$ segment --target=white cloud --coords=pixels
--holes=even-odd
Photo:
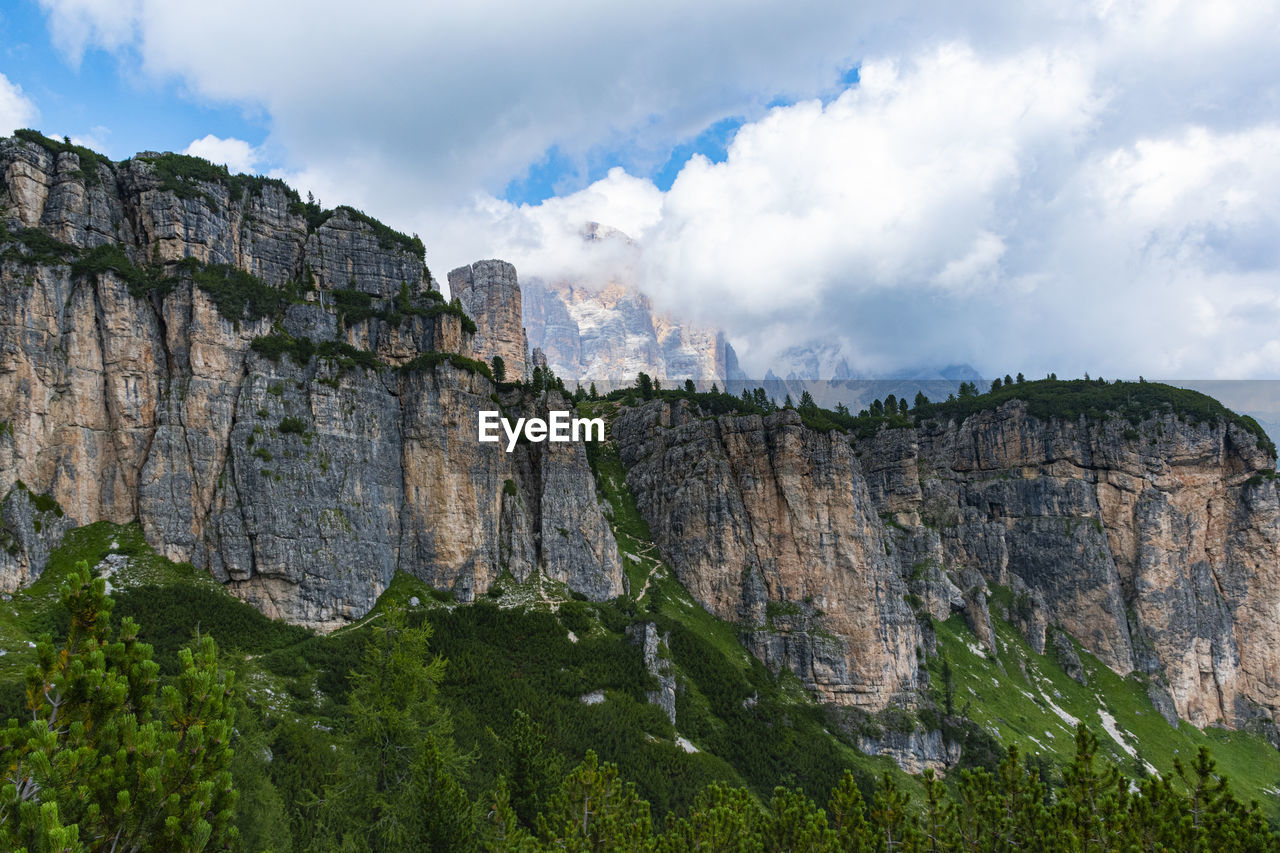
[[[1173,133],[1109,146],[1115,88],[1075,52],[1032,49],[995,61],[953,43],[908,59],[867,63],[860,84],[827,105],[812,101],[778,109],[740,131],[722,164],[693,158],[666,193],[619,172],[574,195],[519,209],[490,203],[485,233],[522,271],[537,272],[591,260],[575,226],[610,209],[633,217],[642,260],[630,262],[639,281],[661,305],[728,327],[750,370],[761,375],[777,352],[801,339],[839,340],[855,366],[872,371],[967,360],[986,370],[1172,376],[1263,376],[1280,374],[1280,198],[1280,132],[1274,123],[1232,132],[1185,125]]]
[[[86,50],[94,46],[114,51],[126,45],[136,36],[136,26],[139,16],[143,13],[142,4],[136,0],[40,0],[40,6],[48,12],[52,41],[77,67]]]
[[[258,174],[261,159],[260,152],[248,142],[234,138],[222,138],[209,134],[190,143],[182,153],[203,158],[215,164],[224,165],[233,173]]]
[[[97,151],[107,151],[109,147],[107,141],[111,134],[110,129],[104,126],[98,125],[93,127],[89,133],[82,135],[74,135],[70,137],[73,144],[82,146]]]
[[[270,150],[283,152],[290,180],[332,203],[352,203],[425,237],[433,270],[493,255],[514,260],[524,275],[632,276],[664,306],[725,327],[758,371],[773,353],[808,337],[839,340],[854,367],[867,370],[968,361],[989,372],[1280,376],[1280,249],[1280,139],[1280,3],[1269,0],[1209,4],[1187,0],[1103,0],[1086,4],[952,3],[860,4],[800,0],[787,11],[720,0],[699,4],[392,4],[230,2],[199,6],[140,0],[121,6],[88,0],[43,0],[56,41],[72,59],[94,46],[129,53],[154,78],[177,78],[194,97],[261,107],[271,120]],[[623,150],[632,166],[537,206],[516,206],[494,198],[554,146],[582,171],[602,151]],[[746,121],[721,164],[694,156],[665,194],[640,176],[675,144],[730,115]],[[256,154],[247,143],[208,137],[199,153],[244,169]],[[579,229],[589,220],[620,228],[636,241],[582,241]],[[837,74],[861,62],[861,83],[841,93]],[[797,103],[769,110],[774,97]]]
[[[13,130],[30,127],[35,121],[39,113],[32,101],[23,94],[21,87],[13,83],[4,75],[0,73],[0,135],[10,135]]]

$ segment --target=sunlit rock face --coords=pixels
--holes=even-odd
[[[929,423],[917,429],[887,430],[855,443],[873,501],[895,524],[893,535],[906,563],[937,567],[954,580],[973,570],[987,583],[1010,587],[1016,596],[1012,616],[1037,649],[1044,649],[1048,627],[1059,625],[1118,673],[1144,672],[1170,696],[1179,716],[1199,726],[1220,722],[1238,727],[1259,716],[1274,718],[1280,708],[1280,509],[1274,479],[1256,473],[1274,470],[1274,461],[1255,436],[1233,423],[1189,423],[1171,415],[1153,416],[1135,427],[1125,419],[1037,419],[1018,400],[959,422]]]
[[[10,138],[0,144],[0,393],[0,536],[7,545],[0,561],[0,590],[33,581],[66,528],[99,520],[140,523],[149,543],[171,559],[192,561],[269,615],[327,630],[364,615],[398,570],[408,572],[465,600],[488,589],[505,570],[524,577],[538,570],[598,600],[624,591],[620,560],[581,446],[501,448],[476,441],[477,412],[495,407],[491,380],[432,354],[477,357],[473,337],[435,289],[413,240],[343,208],[310,223],[297,196],[279,183],[221,179],[167,183],[152,154],[119,163],[81,163],[77,155]],[[267,317],[224,307],[198,279],[211,263],[255,275],[250,291],[279,300]],[[511,390],[501,403],[511,411],[568,408],[560,396]],[[126,265],[76,264],[98,246],[119,246]],[[515,283],[514,270],[502,262],[481,262],[482,277]],[[262,341],[312,342],[312,353],[272,353]],[[132,280],[120,267],[149,271],[150,283]]]

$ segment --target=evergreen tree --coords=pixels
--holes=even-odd
[[[717,383],[713,382],[710,392],[712,394],[719,394],[720,392]]]
[[[1013,385],[1013,380],[1009,374],[1004,375],[1003,383],[1005,387]]]
[[[1002,380],[998,377],[992,381],[990,390],[995,391],[999,390],[1002,386]]]
[[[439,656],[430,656],[431,623],[410,624],[408,614],[399,606],[391,606],[368,624],[370,633],[360,667],[352,673],[345,749],[350,761],[339,779],[326,789],[325,827],[330,846],[355,850],[388,851],[407,849],[467,849],[474,834],[474,817],[455,779],[465,767],[453,744],[451,719],[436,697],[446,664]]]
[[[40,851],[113,850],[152,851],[205,851],[231,849],[238,839],[232,823],[236,800],[229,769],[234,711],[231,673],[218,669],[216,645],[206,636],[179,652],[180,670],[175,680],[157,692],[159,666],[151,659],[152,647],[137,640],[138,624],[126,617],[115,633],[110,624],[112,602],[105,594],[105,580],[93,577],[86,563],[81,562],[61,589],[61,604],[71,614],[67,642],[58,650],[46,635],[37,646],[37,662],[27,670],[27,706],[32,718],[22,727],[14,719],[0,733],[0,766],[7,768],[0,794],[0,849]]]
[[[914,407],[918,409],[924,406],[928,405],[929,401],[928,397],[922,391],[918,391],[914,400]]]
[[[597,400],[599,397],[596,386],[594,382],[591,382],[588,394],[590,400]]]
[[[1062,827],[1070,833],[1076,847],[1082,853],[1109,850],[1109,834],[1118,822],[1118,814],[1124,810],[1124,801],[1127,795],[1127,784],[1114,765],[1097,759],[1097,738],[1086,726],[1078,724],[1076,734],[1076,751],[1074,761],[1064,769],[1064,784],[1058,805],[1057,818]]]
[[[953,671],[948,658],[944,655],[941,660],[941,674],[944,697],[944,711],[947,716],[953,716],[955,713],[954,701],[955,695],[955,687]]]
[[[646,372],[640,372],[637,377],[636,386],[639,389],[642,399],[647,400],[653,399],[654,386],[652,378]]]
[[[505,360],[499,355],[494,355],[492,359],[492,373],[496,382],[505,382],[506,374]]]
[[[546,747],[547,735],[531,718],[518,708],[506,742],[508,757],[504,767],[506,777],[510,779],[510,804],[522,826],[533,828],[538,813],[555,787],[560,775],[562,756]]]
[[[538,816],[538,837],[543,844],[560,849],[592,851],[640,850],[647,846],[651,835],[651,823],[648,803],[638,796],[633,785],[620,779],[616,765],[600,763],[594,751],[589,750],[583,762],[570,772],[549,802],[547,810]]]
[[[515,812],[510,803],[510,796],[505,777],[499,776],[494,789],[482,798],[483,821],[480,827],[483,835],[483,849],[489,853],[534,853],[538,848],[537,842],[526,830],[521,827]]]
[[[871,853],[871,831],[865,815],[864,800],[851,772],[846,769],[840,781],[832,792],[828,807],[828,815],[836,836],[837,849],[846,853]]]
[[[945,788],[936,777],[931,767],[923,771],[921,778],[925,789],[925,811],[922,828],[923,841],[922,849],[934,853],[956,849],[959,845],[959,837],[955,830],[955,808],[947,802]]]
[[[817,407],[813,397],[808,390],[803,390],[800,400],[799,408],[804,409],[816,409]]]
[[[899,399],[899,414],[904,417],[908,416],[908,411],[909,411],[907,402],[905,398]]]
[[[687,394],[692,395],[696,393],[696,387],[694,381],[690,378],[685,380],[685,391]]]
[[[770,800],[763,834],[765,850],[789,853],[819,853],[832,848],[837,834],[829,827],[825,813],[801,792],[778,787]]]
[[[706,787],[697,797],[687,816],[679,819],[668,816],[667,829],[656,848],[663,853],[683,853],[691,850],[706,851],[710,853],[764,853],[763,830],[764,816],[754,796],[744,788],[732,788],[720,781]]]
[[[1019,371],[1016,378],[1016,384],[1023,384],[1025,380],[1024,375]]]
[[[900,790],[891,775],[887,771],[882,777],[873,798],[870,816],[877,849],[892,851],[910,847],[916,840],[917,832],[908,794]]]

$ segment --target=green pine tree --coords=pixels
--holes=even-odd
[[[538,837],[543,844],[558,849],[605,852],[646,849],[651,839],[651,823],[648,803],[637,795],[634,785],[622,780],[615,765],[608,763],[601,764],[594,752],[589,750],[583,762],[571,771],[549,802],[547,810],[538,816]]]
[[[466,767],[452,742],[452,720],[438,699],[438,687],[444,675],[446,661],[430,654],[431,625],[426,620],[413,625],[404,609],[393,605],[369,622],[369,637],[360,667],[352,673],[345,750],[348,761],[337,780],[327,787],[321,828],[326,845],[354,850],[389,851],[409,849],[469,849],[474,835],[474,816],[455,779]]]
[[[67,642],[57,650],[47,635],[37,646],[37,661],[27,672],[27,706],[32,718],[23,726],[13,719],[0,734],[0,764],[8,769],[0,793],[0,850],[58,850],[205,851],[229,849],[238,841],[233,822],[237,797],[229,770],[234,710],[231,673],[219,669],[217,649],[210,637],[197,637],[193,648],[182,648],[177,679],[160,688],[150,645],[138,641],[138,625],[127,617],[114,632],[110,620],[112,601],[105,594],[105,580],[92,576],[87,564],[79,564],[61,590],[61,603],[71,613]]]

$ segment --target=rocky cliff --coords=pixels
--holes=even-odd
[[[1036,651],[1048,650],[1083,678],[1069,635],[1119,674],[1142,673],[1156,706],[1193,723],[1273,727],[1280,707],[1280,510],[1272,450],[1258,432],[1226,417],[1196,418],[1155,411],[1137,422],[1117,417],[1036,417],[1017,399],[964,417],[923,419],[914,427],[878,429],[859,436],[804,427],[797,412],[711,416],[688,401],[656,401],[621,412],[613,430],[631,489],[662,553],[693,596],[716,615],[740,624],[745,644],[774,668],[788,668],[828,700],[873,710],[906,703],[920,680],[915,655],[931,643],[928,621],[961,612],[993,654],[998,654],[990,608],[1020,627]]]
[[[448,279],[451,295],[459,299],[463,308],[475,321],[477,329],[474,342],[476,356],[488,364],[496,355],[503,359],[508,380],[521,381],[526,375],[529,347],[522,322],[522,293],[514,266],[501,260],[482,260],[449,272]]]
[[[66,530],[97,519],[139,523],[149,542],[168,557],[198,564],[268,614],[326,630],[362,616],[399,570],[470,601],[505,574],[518,584],[538,575],[599,600],[619,596],[627,587],[616,542],[581,445],[519,443],[513,453],[476,441],[477,412],[499,407],[511,418],[570,406],[560,394],[495,384],[480,357],[503,353],[512,379],[524,374],[520,289],[510,265],[485,260],[450,274],[481,323],[435,290],[419,242],[349,208],[322,211],[277,181],[233,175],[194,158],[150,154],[116,164],[75,146],[27,134],[0,142],[0,591],[31,583]],[[1196,724],[1273,724],[1280,707],[1280,508],[1272,448],[1250,425],[1210,407],[1202,418],[1157,407],[1116,417],[1104,410],[1048,416],[1006,388],[1001,394],[850,433],[791,411],[715,415],[673,396],[620,409],[611,429],[629,486],[664,558],[703,607],[738,626],[744,645],[774,669],[792,671],[824,700],[869,711],[918,703],[934,620],[960,611],[994,655],[993,607],[1084,679],[1071,637],[1117,672],[1145,676],[1157,706]],[[665,376],[677,361],[658,345],[655,362],[631,363],[633,349],[588,351],[570,302],[590,314],[601,294],[526,300],[562,328],[577,335],[578,364]],[[599,330],[618,320],[624,341],[635,318],[637,341],[666,341],[646,304],[623,292]],[[661,671],[659,697],[667,711],[676,687]]]
[[[0,490],[5,556],[0,563],[0,588],[11,589],[39,575],[50,543],[71,523],[139,521],[150,543],[169,557],[202,565],[266,613],[324,629],[362,616],[399,569],[468,600],[508,569],[521,578],[538,569],[597,599],[617,595],[625,586],[612,533],[598,506],[581,446],[522,446],[513,454],[476,442],[476,411],[494,407],[494,385],[473,355],[473,322],[436,292],[422,262],[422,244],[354,210],[320,211],[278,182],[232,175],[195,158],[153,154],[114,164],[83,149],[30,134],[0,142]],[[516,390],[500,402],[513,409],[564,406],[557,396],[526,397]]]
[[[733,349],[720,330],[692,325],[655,310],[646,295],[616,280],[599,287],[579,286],[568,282],[548,283],[534,277],[524,283],[524,321],[531,346],[542,350],[553,373],[569,382],[612,384],[633,382],[640,371],[672,384],[689,378],[708,386],[714,381],[724,387],[727,380],[744,378]]]
[[[819,433],[805,428],[794,410],[767,415],[704,417],[686,402],[655,402],[621,413],[612,431],[638,506],[650,525],[657,545],[696,600],[717,616],[740,624],[746,645],[771,667],[790,669],[825,700],[877,710],[895,702],[910,704],[919,678],[917,656],[923,644],[920,629],[905,599],[907,592],[849,443],[841,433]]]
[[[1280,708],[1280,511],[1273,471],[1276,461],[1253,433],[1227,420],[1197,422],[1170,414],[1151,415],[1136,425],[1122,418],[1037,418],[1018,400],[961,419],[925,421],[918,429],[886,429],[856,443],[872,500],[885,517],[904,575],[938,617],[954,606],[970,605],[980,632],[987,587],[997,584],[1014,592],[1009,614],[1038,651],[1054,640],[1053,625],[1065,630],[1119,674],[1140,671],[1151,677],[1153,693],[1167,693],[1178,716],[1200,726],[1220,721],[1237,727],[1259,717],[1275,719]]]

